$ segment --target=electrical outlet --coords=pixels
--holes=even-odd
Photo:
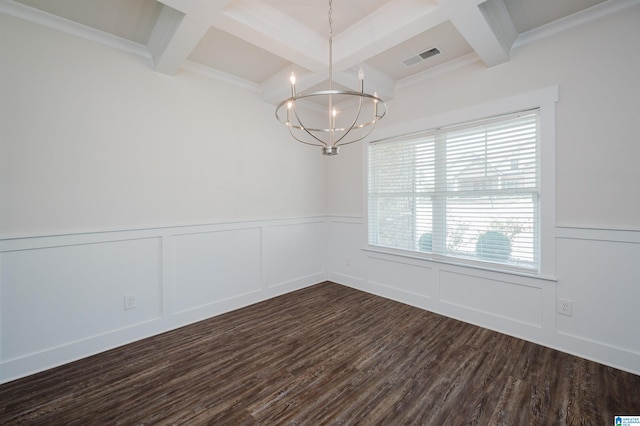
[[[563,299],[558,299],[557,304],[557,312],[560,314],[568,316],[572,316],[572,302],[571,300]]]
[[[124,295],[124,309],[127,310],[134,309],[136,306],[135,294]]]

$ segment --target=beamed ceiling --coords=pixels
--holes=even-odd
[[[211,75],[260,92],[264,100],[275,104],[289,95],[288,76],[293,70],[298,75],[298,91],[315,87],[326,81],[328,74],[328,3],[320,0],[138,0],[0,0],[0,12],[60,30],[146,58],[152,70],[173,76],[182,67]],[[599,17],[631,4],[632,0],[333,0],[333,58],[334,80],[343,87],[355,89],[359,67],[365,70],[367,91],[375,91],[386,100],[392,98],[396,87],[414,82],[426,76],[475,61],[490,67],[506,62],[517,48],[531,41]],[[436,48],[440,53],[424,60],[418,54]]]

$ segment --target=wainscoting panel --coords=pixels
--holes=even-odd
[[[347,217],[332,217],[328,222],[328,242],[327,261],[331,280],[336,282],[347,283],[351,286],[359,288],[362,284],[368,261],[366,254],[361,249],[366,242],[366,234],[362,226],[362,219]]]
[[[640,375],[640,332],[636,315],[640,291],[640,231],[556,228],[556,281],[367,250],[363,240],[367,226],[361,218],[331,216],[181,227],[7,239],[0,240],[0,383],[24,376],[287,292],[323,281],[327,277],[336,282],[539,343]],[[573,314],[566,317],[555,312],[558,297],[573,302]],[[124,309],[124,296],[135,295],[135,308]]]
[[[326,278],[325,255],[326,240],[325,233],[325,220],[321,219],[283,225],[279,224],[264,227],[262,231],[262,250],[264,282],[267,287],[275,287],[298,282],[319,282]]]
[[[2,359],[7,360],[22,357],[121,328],[156,319],[161,316],[161,251],[159,237],[133,240],[74,245],[15,251],[2,254],[2,335]],[[135,309],[124,310],[124,295],[135,295]]]
[[[0,384],[5,382],[157,334],[322,281],[326,280],[326,223],[324,217],[239,222],[178,227],[8,239],[0,240]],[[125,296],[134,297],[135,308],[125,309]]]
[[[440,300],[445,304],[449,304],[503,319],[517,322],[536,327],[542,327],[542,289],[536,287],[521,285],[511,282],[484,278],[466,273],[459,273],[441,270],[439,275],[440,291]]]
[[[397,260],[389,256],[383,257],[385,255],[369,255],[369,271],[368,269],[369,284],[394,290],[405,294],[410,297],[417,297],[423,299],[428,299],[432,297],[431,288],[433,273],[432,269],[423,262],[410,259]]]
[[[557,331],[564,335],[631,352],[638,356],[637,371],[640,371],[640,264],[640,231],[627,231],[560,228],[557,243],[558,269],[558,297],[572,301],[573,307],[572,316],[558,315]]]
[[[173,245],[174,276],[173,285],[173,313],[180,313],[213,304],[240,295],[261,291],[260,270],[260,228],[247,228],[249,229],[230,230],[174,236]]]
[[[328,253],[338,253],[329,264],[329,277],[336,282],[537,343],[640,375],[640,328],[638,324],[640,293],[640,230],[604,230],[581,228],[556,227],[555,276],[538,277],[418,258],[410,255],[368,249],[362,236],[366,233],[366,220],[332,216],[327,219],[332,230]],[[344,259],[354,259],[365,256],[368,267],[360,270],[353,267],[345,274]],[[573,311],[571,317],[557,313],[558,298],[572,302]]]

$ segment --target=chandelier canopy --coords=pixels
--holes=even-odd
[[[329,8],[328,12],[329,22],[329,53],[328,90],[323,90],[306,93],[296,93],[296,81],[294,73],[291,74],[291,97],[284,100],[277,106],[275,114],[278,120],[287,126],[292,137],[300,142],[321,147],[323,155],[337,155],[339,151],[339,146],[357,142],[368,136],[373,130],[376,124],[386,113],[386,106],[383,100],[378,97],[377,93],[369,94],[364,92],[364,72],[361,67],[358,73],[358,91],[334,89],[332,55],[333,32],[332,27],[332,0],[329,0]]]

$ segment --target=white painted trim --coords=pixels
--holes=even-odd
[[[512,50],[582,25],[589,23],[634,6],[638,5],[638,0],[608,0],[558,20],[520,34],[512,45]]]
[[[37,239],[56,237],[68,237],[75,241],[101,241],[107,237],[110,242],[114,239],[130,239],[129,235],[148,236],[158,236],[161,232],[170,232],[178,235],[182,233],[198,233],[204,230],[235,229],[243,229],[249,226],[257,227],[262,226],[274,226],[278,224],[320,222],[324,221],[325,216],[307,216],[303,217],[269,218],[261,218],[242,220],[221,220],[217,222],[190,224],[175,224],[162,227],[119,229],[96,229],[78,232],[25,235],[0,235],[0,252],[5,251],[4,244],[29,245],[31,239],[36,239],[35,245],[44,243]],[[123,238],[122,235],[128,235]],[[68,244],[77,244],[72,242]]]
[[[359,224],[363,224],[365,223],[363,218],[359,216],[345,216],[333,215],[329,215],[328,217],[327,215],[327,220],[334,223],[338,223]]]
[[[424,254],[421,253],[381,248],[372,246],[367,246],[362,248],[362,250],[371,254],[370,256],[377,254],[382,255],[395,256],[396,258],[411,259],[433,263],[433,264],[446,265],[474,270],[478,273],[491,273],[504,274],[516,279],[524,278],[552,282],[556,282],[557,278],[553,275],[549,275],[537,274],[526,270],[512,269],[505,267],[486,265],[472,261],[467,262],[463,260],[457,261],[452,257],[440,257],[436,255]]]
[[[421,256],[417,253],[414,255],[404,253],[400,254],[389,250],[384,250],[368,247],[361,249],[368,254],[369,258],[378,258],[388,260],[397,263],[406,263],[414,265],[428,265],[435,267],[454,270],[460,273],[476,276],[493,280],[515,282],[519,284],[539,287],[544,283],[554,284],[558,281],[556,277],[538,275],[517,271],[498,268],[486,267],[482,265],[469,264],[461,262],[450,261],[430,258]]]
[[[174,242],[171,233],[167,232],[161,232],[161,274],[160,278],[161,292],[161,316],[163,317],[171,314],[174,310],[173,296],[174,284],[174,264],[173,260],[174,250]]]
[[[187,59],[184,62],[181,67],[184,70],[189,71],[202,76],[210,78],[248,90],[253,92],[260,93],[261,89],[260,85],[231,74],[229,74]]]
[[[256,295],[262,291],[260,290],[252,290],[245,292],[241,293],[231,296],[219,299],[211,302],[203,303],[199,305],[190,307],[180,310],[171,311],[170,314],[173,315],[178,316],[190,313],[197,312],[201,311],[206,308],[210,308],[214,307],[218,305],[222,305],[226,303],[234,300],[238,298],[251,297],[252,295]]]
[[[556,106],[558,100],[558,86],[550,88],[547,100],[540,103],[540,129],[539,160],[538,164],[539,170],[539,193],[540,193],[538,209],[540,233],[539,247],[544,248],[539,250],[539,270],[541,275],[556,276],[556,257],[555,240],[556,218]]]
[[[557,102],[559,98],[559,87],[556,85],[539,89],[467,107],[456,110],[417,119],[409,122],[396,124],[392,126],[376,129],[376,138],[368,143],[373,143],[387,139],[406,136],[431,129],[448,126],[458,123],[481,119],[541,106]]]
[[[301,280],[310,281],[314,283],[319,283],[326,280],[326,275],[325,271],[318,271],[300,277],[296,277],[295,279],[285,281],[273,284],[267,284],[266,287],[270,289],[279,288],[285,286],[290,286],[295,284]]]
[[[640,229],[606,228],[598,228],[576,227],[558,226],[556,232],[557,238],[600,241],[630,243],[636,243],[640,244]]]
[[[555,105],[559,98],[559,89],[557,85],[536,90],[436,115],[421,118],[410,122],[379,129],[375,140],[371,141],[363,151],[363,160],[364,168],[363,182],[367,183],[368,165],[367,157],[369,145],[387,139],[404,137],[429,130],[510,113],[533,108],[540,108],[541,141],[540,148],[540,193],[543,194],[540,205],[540,245],[546,248],[540,254],[540,270],[534,275],[542,279],[554,281],[556,272],[555,259],[556,176],[555,172],[556,118]],[[517,270],[506,267],[502,271],[516,275],[530,275],[524,270]],[[366,183],[363,190],[364,206],[368,206],[368,193]],[[460,260],[460,264],[464,264],[470,267],[476,267],[474,263]],[[449,264],[449,259],[434,258],[432,260]],[[477,266],[478,269],[496,270],[501,268]],[[367,247],[373,251],[387,251],[376,248]],[[368,207],[365,207],[365,218],[368,214]],[[455,260],[450,261],[457,264]]]
[[[152,60],[151,55],[146,46],[141,44],[79,23],[17,2],[12,0],[0,0],[0,12],[23,20],[37,24],[115,49],[143,58],[150,64]]]

